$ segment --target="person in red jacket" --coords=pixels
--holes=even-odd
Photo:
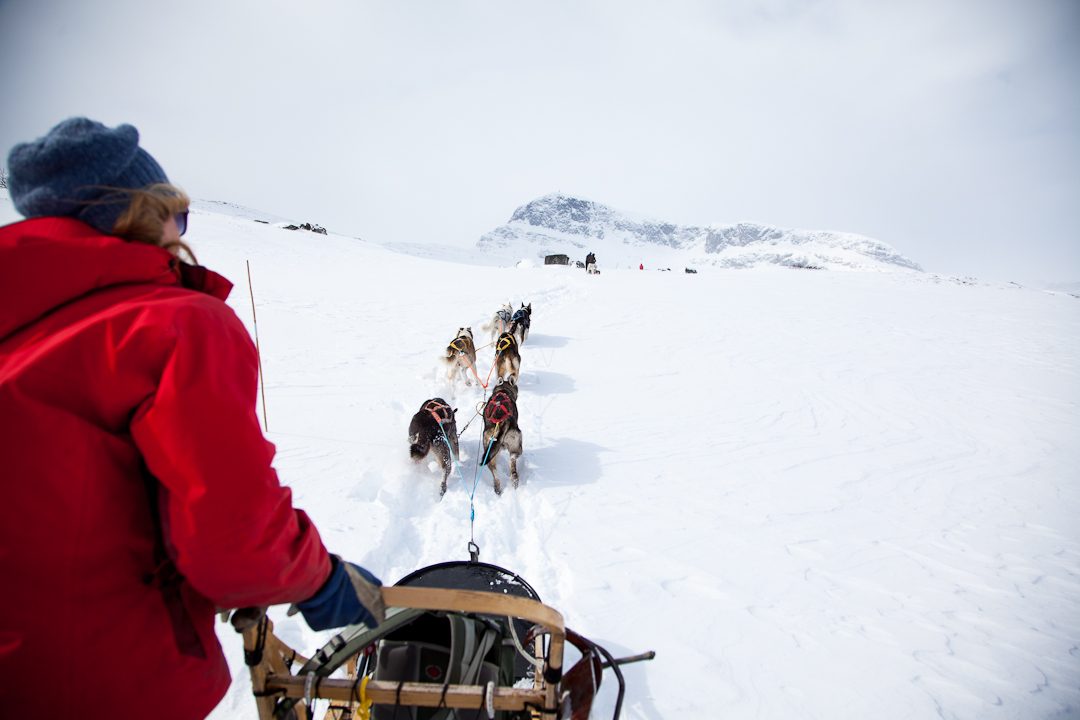
[[[221,276],[183,260],[188,201],[139,143],[138,131],[129,124],[111,128],[85,118],[72,118],[34,142],[17,145],[9,155],[9,191],[16,208],[28,219],[0,228],[0,484],[4,493],[0,531],[0,713],[12,717],[71,712],[83,717],[141,716],[182,719],[204,717],[216,706],[230,683],[229,671],[213,628],[216,609],[296,603],[313,629],[383,621],[380,581],[365,570],[329,554],[306,513],[293,507],[271,464],[275,449],[262,435],[255,412],[258,357],[244,326],[224,301],[232,285]]]

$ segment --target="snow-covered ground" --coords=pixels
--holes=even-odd
[[[698,275],[605,268],[599,277],[566,267],[493,267],[460,252],[453,260],[408,255],[355,239],[296,232],[195,209],[188,237],[201,261],[237,283],[230,304],[251,327],[245,260],[251,263],[266,384],[270,439],[278,446],[277,467],[332,549],[391,582],[428,563],[467,558],[469,503],[481,420],[464,432],[462,474],[440,501],[437,470],[408,460],[408,419],[429,396],[452,399],[463,427],[484,395],[479,387],[449,387],[439,356],[460,325],[480,326],[502,302],[533,304],[533,332],[523,347],[520,405],[525,447],[522,486],[496,498],[485,470],[476,492],[476,538],[483,560],[517,571],[576,629],[621,656],[654,648],[656,660],[627,667],[626,718],[1043,718],[1080,716],[1080,300],[1070,295],[907,272],[883,273],[702,269]],[[238,636],[222,624],[219,632],[234,672],[234,685],[212,718],[256,718]],[[276,608],[273,613],[282,638],[308,652],[326,639]],[[594,718],[610,717],[613,684],[605,684]],[[494,351],[485,348],[479,364],[486,371]],[[0,222],[15,219],[5,201]]]

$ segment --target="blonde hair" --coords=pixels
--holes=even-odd
[[[168,219],[188,210],[191,201],[182,190],[171,184],[161,183],[138,189],[120,189],[116,190],[128,197],[128,207],[117,220],[112,229],[112,234],[132,242],[138,242],[162,247],[178,256],[183,252],[193,262],[197,262],[191,249],[184,241],[163,242],[164,226]]]

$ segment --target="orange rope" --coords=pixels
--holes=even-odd
[[[476,371],[475,366],[469,359],[466,355],[465,360],[469,368],[472,372],[477,381],[482,387],[485,391],[488,387],[488,383],[484,381],[481,381]],[[491,369],[488,374],[487,379],[489,382],[491,375]],[[492,366],[492,371],[494,368],[494,363]]]

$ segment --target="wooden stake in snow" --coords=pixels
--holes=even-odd
[[[266,407],[264,376],[261,361],[261,355],[254,299],[252,285],[250,262],[246,260],[247,272],[249,284],[249,295],[251,299],[253,318],[254,332],[257,355],[259,380],[262,400],[264,427],[264,431],[268,432],[268,421]]]

